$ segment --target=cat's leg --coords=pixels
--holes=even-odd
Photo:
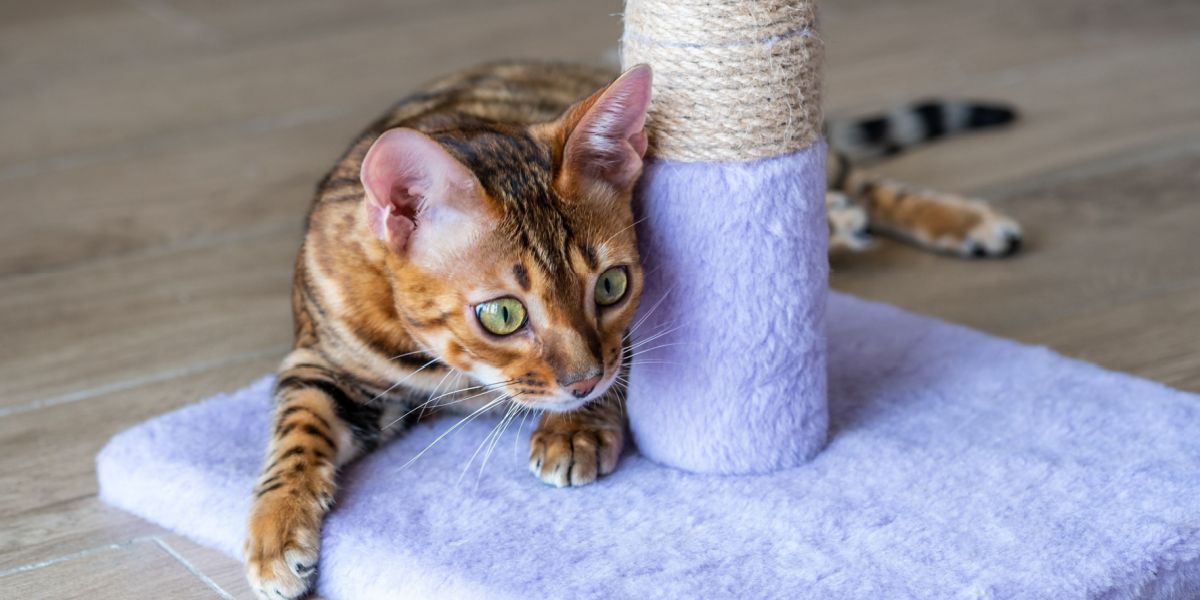
[[[1008,256],[1018,251],[1022,241],[1021,228],[1015,220],[1001,213],[982,200],[920,188],[894,180],[862,174],[848,188],[851,194],[857,196],[867,211],[871,232],[894,236],[931,250],[967,257],[997,257]]]
[[[543,482],[557,487],[582,486],[614,471],[624,446],[627,433],[627,420],[623,401],[616,390],[610,390],[607,395],[574,411],[566,413],[544,413],[530,440],[529,469]]]
[[[261,598],[288,600],[301,597],[308,592],[316,568],[322,522],[334,499],[337,469],[379,443],[381,410],[364,403],[341,386],[334,374],[315,352],[301,349],[293,352],[281,365],[274,394],[275,406],[272,434],[266,463],[255,489],[245,548],[246,571],[251,586]]]
[[[843,192],[829,189],[825,194],[827,217],[829,229],[828,236],[829,251],[845,250],[860,251],[872,245],[868,230],[869,221],[866,209],[859,203]]]

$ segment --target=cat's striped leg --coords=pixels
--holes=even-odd
[[[982,200],[919,188],[894,180],[859,174],[847,189],[848,193],[858,198],[867,211],[871,231],[901,238],[931,250],[972,258],[1009,256],[1019,250],[1022,240],[1021,228],[1015,220],[1001,213]]]
[[[532,473],[545,483],[559,487],[585,485],[615,470],[627,436],[627,420],[623,399],[618,391],[613,389],[604,396],[573,411],[565,413],[545,412],[530,439],[529,467]]]
[[[284,362],[279,372],[275,390],[275,409],[272,434],[267,461],[255,489],[245,548],[247,576],[252,587],[260,597],[276,600],[299,598],[308,592],[316,568],[322,522],[334,499],[337,468],[378,444],[381,411],[362,403],[339,384],[333,373],[314,351],[296,350]]]

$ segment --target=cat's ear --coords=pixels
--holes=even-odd
[[[647,144],[644,126],[651,95],[652,72],[648,65],[642,64],[630,68],[611,84],[569,109],[562,119],[570,131],[563,148],[563,172],[572,177],[577,176],[592,178],[623,190],[627,189],[640,174]]]
[[[463,242],[479,228],[486,210],[481,188],[471,171],[426,134],[411,129],[400,128],[387,131],[376,140],[364,158],[360,175],[366,194],[365,207],[368,224],[375,235],[392,251],[403,256],[427,253]]]

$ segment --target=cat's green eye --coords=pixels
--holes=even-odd
[[[475,308],[476,315],[481,325],[488,331],[494,334],[503,336],[513,333],[524,325],[526,318],[526,310],[523,304],[514,298],[501,298],[479,304]]]
[[[627,270],[623,267],[613,267],[604,272],[596,282],[595,291],[595,302],[601,306],[608,306],[616,303],[622,299],[626,292],[628,281]]]

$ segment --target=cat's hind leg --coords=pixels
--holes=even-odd
[[[1016,253],[1022,245],[1022,229],[1015,220],[1003,214],[982,200],[920,188],[886,178],[862,177],[851,188],[867,211],[871,232],[893,236],[934,251],[972,258],[1006,257]]]

